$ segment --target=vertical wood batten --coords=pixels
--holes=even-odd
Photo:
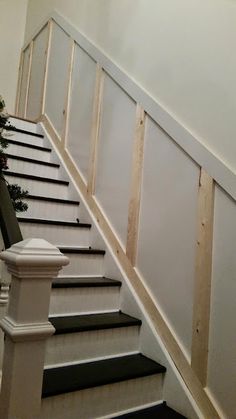
[[[132,265],[135,266],[136,260],[137,249],[138,235],[138,230],[140,207],[141,192],[142,172],[143,166],[144,144],[145,125],[146,115],[144,109],[137,103],[136,115],[135,136],[134,140],[132,169],[131,190],[129,206],[128,221],[127,238],[126,249],[126,253]]]
[[[90,195],[93,195],[95,191],[96,167],[97,163],[97,154],[99,134],[100,127],[101,113],[101,109],[103,94],[104,79],[105,75],[102,67],[97,63],[96,74],[96,80],[94,100],[93,111],[92,125],[91,134],[91,145],[89,162],[88,173],[88,185],[87,190]]]
[[[208,351],[209,333],[210,310],[211,288],[212,266],[213,227],[214,207],[214,196],[215,186],[213,178],[208,175],[204,169],[201,169],[199,182],[198,205],[197,243],[195,274],[195,287],[194,294],[193,317],[192,351],[191,356],[191,364],[201,383],[205,387],[207,379]]]
[[[67,139],[68,131],[69,116],[70,110],[70,103],[71,93],[72,79],[73,65],[74,61],[75,43],[74,39],[70,38],[70,50],[71,48],[70,60],[68,70],[68,77],[67,92],[66,96],[65,105],[63,112],[64,118],[64,123],[62,139],[62,143],[64,148],[66,148]]]
[[[23,70],[23,61],[24,55],[23,51],[21,51],[19,64],[18,73],[17,91],[16,97],[15,108],[15,115],[18,116],[19,106],[20,94],[21,90],[21,86]]]
[[[27,79],[26,93],[25,102],[24,114],[24,118],[26,118],[27,114],[28,102],[29,90],[31,75],[32,63],[33,49],[34,45],[34,41],[32,40],[30,43],[30,52],[29,65]]]
[[[45,112],[45,107],[46,95],[47,79],[49,62],[51,46],[52,33],[53,27],[53,22],[51,18],[48,23],[48,37],[46,51],[45,50],[46,58],[44,74],[43,89],[42,95],[41,112],[42,116]]]

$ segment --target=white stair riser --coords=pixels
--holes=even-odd
[[[33,136],[28,134],[18,132],[10,131],[8,137],[8,138],[18,142],[20,143],[20,142],[38,146],[44,146],[44,139],[40,137]],[[28,127],[26,128],[21,128],[23,129],[32,131],[28,128]]]
[[[99,276],[103,275],[104,267],[104,255],[84,254],[66,254],[67,257],[69,257],[70,261],[69,265],[65,266],[60,272],[60,276],[68,276],[72,275],[73,276]]]
[[[21,129],[29,131],[36,133],[37,133],[37,124],[32,123],[30,122],[17,119],[17,118],[12,117],[10,118],[9,119],[10,125],[11,125],[19,129]]]
[[[138,351],[139,345],[139,326],[134,326],[130,327],[126,327],[110,329],[89,331],[85,332],[56,335],[48,339],[46,352],[45,365],[54,365],[56,364],[87,360],[102,357],[123,354],[130,352]]]
[[[57,167],[53,167],[24,161],[8,158],[8,166],[10,171],[32,175],[33,174],[39,176],[56,179],[58,179],[59,174],[59,170]]]
[[[83,288],[56,288],[52,289],[50,301],[50,315],[79,314],[83,313],[98,312],[104,312],[112,310],[119,310],[120,296],[120,287],[85,287]]]
[[[54,219],[66,221],[75,221],[79,216],[79,206],[77,205],[64,204],[44,201],[38,200],[25,199],[28,205],[28,210],[24,214],[25,217],[41,218],[54,220]]]
[[[88,247],[90,244],[90,229],[86,228],[70,227],[58,225],[53,225],[30,223],[20,223],[20,226],[24,239],[29,238],[35,237],[40,238],[47,240],[51,243],[56,245],[81,246]]]
[[[43,182],[35,180],[13,177],[6,175],[6,179],[7,179],[9,183],[14,184],[16,183],[20,185],[23,189],[28,190],[29,193],[33,195],[45,196],[58,198],[58,197],[66,199],[68,198],[68,189],[69,189],[67,185],[53,183],[51,182]]]
[[[7,153],[10,154],[21,156],[43,161],[46,162],[50,162],[51,160],[51,152],[35,149],[14,144],[9,144],[8,148],[7,149]]]
[[[68,393],[61,395],[43,399],[42,403],[40,419],[93,419],[105,416],[109,417],[121,411],[150,403],[159,402],[162,398],[162,375],[154,375],[152,376],[129,380],[118,383],[97,387],[80,391]]]

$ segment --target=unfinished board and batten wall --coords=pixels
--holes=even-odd
[[[168,351],[177,366],[186,359],[185,370],[180,372],[187,385],[205,413],[212,401],[221,408],[223,416],[232,419],[236,416],[236,407],[234,401],[235,378],[229,372],[236,368],[234,350],[236,346],[234,328],[236,291],[235,287],[236,267],[235,262],[236,234],[236,182],[234,173],[206,149],[106,57],[83,36],[55,13],[51,24],[33,37],[34,49],[27,46],[23,53],[21,81],[19,87],[18,115],[40,120],[43,110],[43,120],[95,216],[102,226],[103,230],[136,292],[159,332]],[[208,418],[218,416],[208,412]],[[51,26],[52,35],[47,34]],[[27,94],[27,79],[29,83]]]

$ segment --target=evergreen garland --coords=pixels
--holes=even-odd
[[[9,116],[5,111],[5,103],[2,97],[0,95],[0,175],[5,181],[3,174],[3,170],[8,170],[7,157],[4,151],[8,146],[7,134],[4,128],[6,127],[10,127],[8,120]],[[28,205],[21,200],[28,196],[28,191],[23,190],[19,185],[15,184],[10,184],[6,181],[8,189],[13,205],[15,212],[23,212],[28,209]]]

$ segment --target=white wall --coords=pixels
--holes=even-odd
[[[236,129],[235,120],[236,98],[236,56],[233,52],[235,48],[236,26],[236,3],[232,0],[149,0],[39,0],[29,0],[29,5],[26,30],[26,39],[43,18],[55,8],[104,51],[159,101],[216,154],[230,166],[236,170]]]
[[[7,109],[9,113],[14,113],[16,92],[18,75],[18,69],[20,56],[20,52],[24,39],[26,16],[28,0],[0,0],[0,55],[1,59],[0,74],[0,93],[5,99]]]

